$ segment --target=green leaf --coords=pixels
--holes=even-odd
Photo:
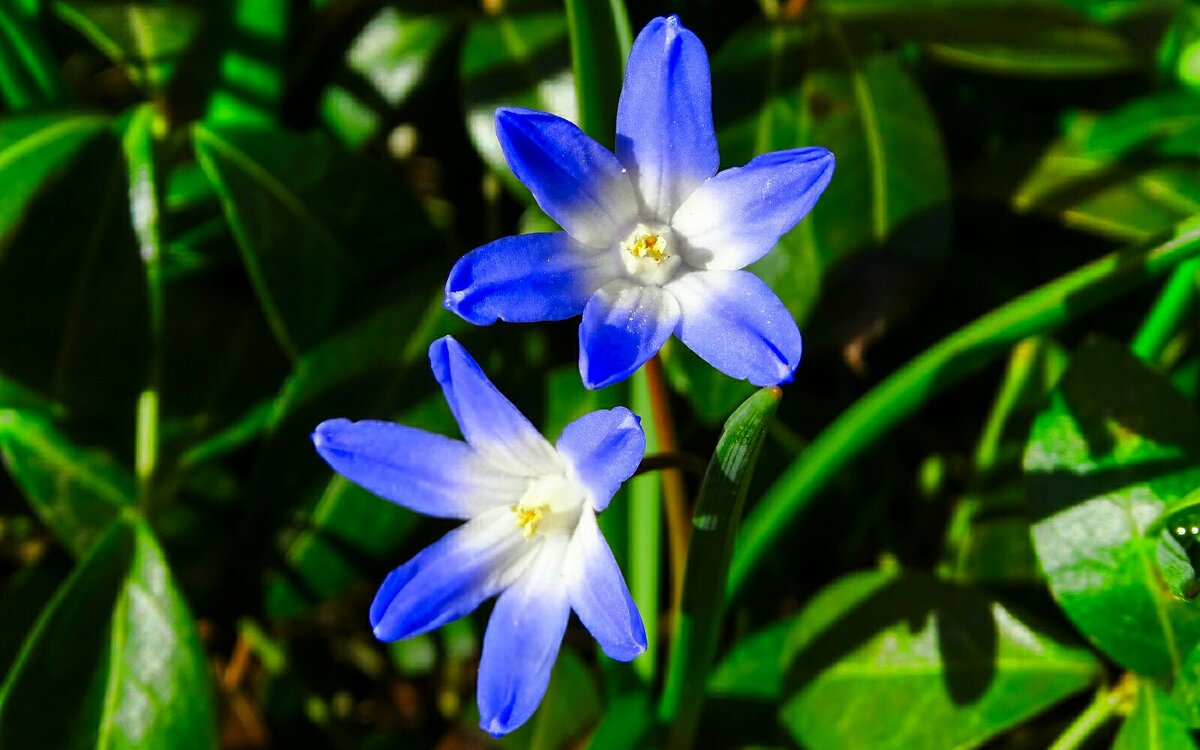
[[[672,725],[668,748],[683,748],[691,746],[703,703],[709,670],[714,656],[725,605],[725,584],[734,541],[747,494],[769,422],[777,409],[782,392],[776,387],[761,388],[742,404],[727,421],[706,472],[695,508],[689,545],[682,602],[659,712],[662,719]]]
[[[97,3],[92,0],[59,0],[53,5],[57,15],[80,32],[108,57],[125,68],[131,80],[155,93],[164,91],[180,60],[188,49],[203,18],[199,8],[183,5],[165,6],[146,4],[125,4]]]
[[[220,193],[223,207],[262,306],[282,349],[295,359],[352,318],[352,310],[365,307],[363,293],[383,294],[382,285],[399,282],[408,288],[390,291],[387,296],[431,288],[423,282],[442,261],[438,256],[443,246],[418,204],[379,167],[353,159],[326,139],[262,127],[211,128],[198,126],[194,133],[198,157]],[[387,272],[407,268],[403,277]]]
[[[451,41],[456,28],[454,20],[443,15],[409,13],[391,6],[384,6],[370,19],[350,44],[346,54],[344,67],[335,72],[332,81],[322,94],[319,107],[326,124],[348,145],[357,148],[379,135],[395,111],[403,107],[413,93],[431,76],[434,60]]]
[[[1195,114],[1200,98],[1190,94],[1171,93],[1151,96],[1099,116],[1080,115],[1073,118],[1064,135],[1047,150],[1012,197],[1016,209],[1052,216],[1066,225],[1116,239],[1141,240],[1162,233],[1180,221],[1200,211],[1200,181],[1193,161],[1200,150],[1196,145],[1200,127],[1200,117]]]
[[[181,750],[204,750],[217,747],[214,705],[208,671],[194,622],[151,533],[140,523],[116,521],[56,594],[29,635],[16,662],[0,689],[0,746],[18,748],[92,748],[118,750],[154,747]]]
[[[1035,522],[1033,532],[1034,545],[1054,597],[1075,625],[1118,664],[1146,675],[1171,675],[1179,673],[1184,658],[1200,640],[1200,608],[1181,597],[1179,589],[1187,583],[1177,574],[1166,579],[1160,561],[1183,556],[1176,542],[1165,534],[1144,536],[1145,529],[1160,515],[1166,504],[1187,494],[1200,483],[1200,423],[1188,402],[1159,374],[1134,358],[1123,346],[1099,338],[1085,344],[1075,353],[1058,389],[1034,424],[1024,463]]]
[[[818,19],[805,25],[752,26],[735,34],[713,59],[714,103],[724,166],[737,166],[764,152],[817,144],[830,149],[839,159],[835,177],[810,215],[781,239],[779,246],[751,268],[772,286],[802,323],[814,306],[822,276],[834,262],[867,250],[884,250],[925,264],[943,257],[949,243],[948,173],[938,128],[922,93],[896,54],[856,46],[835,21]]]
[[[0,3],[0,96],[12,111],[21,111],[42,107],[62,106],[67,100],[67,92],[55,60],[51,54],[37,26],[36,14],[17,8],[15,3]]]
[[[576,99],[579,104],[579,121],[581,128],[599,142],[612,149],[615,143],[615,121],[625,65],[633,41],[628,16],[625,5],[617,0],[598,2],[592,0],[567,0],[565,4],[571,44],[572,66],[576,88]]]
[[[0,448],[6,468],[40,518],[76,556],[83,554],[102,531],[125,510],[133,506],[136,493],[133,477],[104,454],[78,448],[47,419],[35,413],[8,409],[0,411]]]
[[[284,95],[284,80],[288,23],[291,16],[287,0],[234,0],[215,4],[220,13],[210,23],[212,37],[225,43],[218,65],[219,78],[205,117],[207,122],[217,124],[269,124],[277,119]]]
[[[460,71],[467,130],[473,143],[485,162],[500,178],[518,200],[531,204],[532,196],[509,170],[495,135],[494,112],[500,106],[518,106],[553,113],[574,121],[578,121],[578,111],[570,65],[571,61],[566,19],[558,12],[502,15],[480,19],[472,24],[463,43]]]
[[[34,115],[0,120],[0,180],[6,187],[0,194],[0,242],[6,241],[24,216],[26,207],[51,178],[58,176],[68,166],[84,145],[103,134],[109,125],[106,117],[89,115]]]
[[[794,626],[794,618],[786,618],[740,639],[727,655],[714,669],[709,679],[708,686],[710,697],[733,697],[775,702],[780,699],[783,685],[784,667],[782,660],[791,630]]]
[[[141,365],[147,354],[146,282],[130,220],[125,164],[118,139],[103,129],[104,119],[81,117],[57,119],[30,116],[0,123],[0,176],[16,188],[0,200],[0,372],[68,408],[72,416],[106,425],[108,445],[133,445],[124,442],[142,383]],[[67,221],[64,207],[72,207]]]
[[[1197,746],[1189,730],[1188,724],[1169,696],[1151,681],[1143,680],[1138,683],[1137,696],[1133,710],[1125,721],[1113,745],[1111,750],[1196,750]]]
[[[1133,49],[1120,35],[1089,20],[1086,16],[1060,0],[924,0],[915,3],[893,0],[829,0],[820,7],[846,24],[886,33],[902,39],[926,43],[931,53],[941,61],[967,69],[1001,75],[1037,77],[1074,77],[1104,75],[1131,70],[1139,63]]]
[[[970,589],[919,575],[870,572],[844,577],[817,595],[798,617],[784,659],[788,666],[781,720],[798,742],[813,750],[933,750],[974,747],[1096,682],[1103,669],[1091,652],[1057,642],[1004,606]]]

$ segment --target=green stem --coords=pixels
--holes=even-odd
[[[737,594],[750,575],[805,508],[837,473],[895,426],[935,396],[1003,355],[1015,342],[1067,322],[1200,254],[1200,224],[1193,223],[1171,240],[1146,251],[1120,252],[1101,258],[1025,294],[956,331],[902,367],[847,409],[785,470],[745,521],[729,575],[730,598]]]
[[[1049,750],[1075,750],[1083,745],[1094,732],[1110,719],[1123,703],[1127,701],[1130,693],[1137,681],[1127,676],[1110,689],[1103,689],[1098,692],[1092,702],[1067,728],[1050,747]]]
[[[1197,276],[1200,271],[1200,259],[1195,259],[1180,265],[1172,274],[1135,337],[1131,347],[1135,355],[1152,365],[1157,363],[1170,340],[1191,308],[1197,289]]]
[[[661,481],[656,475],[634,477],[628,482],[629,494],[628,527],[629,565],[631,594],[643,617],[647,638],[647,651],[632,663],[634,671],[646,684],[652,683],[657,675],[659,630],[658,626],[660,597],[662,516]],[[631,379],[630,405],[636,414],[648,414],[651,409],[651,397],[646,370],[642,367]],[[647,450],[658,450],[659,442],[653,419],[643,424],[647,442]]]

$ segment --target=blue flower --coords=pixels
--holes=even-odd
[[[318,453],[341,475],[388,500],[423,514],[467,521],[387,576],[370,608],[370,621],[378,639],[390,641],[422,634],[465,615],[491,596],[499,595],[484,638],[479,672],[478,701],[482,728],[499,737],[528,720],[543,696],[572,609],[609,657],[628,662],[646,649],[646,636],[640,616],[596,519],[621,484],[634,473],[645,451],[645,440],[638,417],[624,408],[592,412],[569,424],[553,447],[495,387],[457,341],[447,335],[430,347],[431,365],[464,436],[465,442],[389,422],[333,419],[319,425],[312,436]]]
[[[582,314],[579,363],[584,384],[595,389],[624,379],[655,354],[672,334],[718,370],[760,386],[789,381],[801,355],[801,338],[794,320],[776,295],[756,276],[742,269],[765,255],[813,206],[833,175],[834,157],[825,148],[800,148],[761,155],[742,166],[717,173],[719,157],[712,117],[710,76],[705,48],[674,16],[652,20],[639,34],[630,53],[618,110],[615,155],[561,117],[530,110],[504,107],[496,112],[497,136],[512,172],[528,187],[540,207],[566,231],[503,238],[467,253],[452,269],[446,285],[445,307],[474,324],[560,320]]]

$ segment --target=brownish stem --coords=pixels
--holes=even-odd
[[[689,535],[687,502],[682,472],[679,468],[665,468],[661,473],[664,505],[668,534],[668,545],[670,560],[672,613],[677,612],[681,601]],[[663,454],[677,454],[677,444],[665,377],[660,357],[656,355],[645,364],[645,368],[653,418],[658,440],[657,450]]]

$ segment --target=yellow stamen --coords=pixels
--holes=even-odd
[[[537,531],[538,526],[541,521],[550,510],[548,505],[544,504],[534,507],[525,507],[513,506],[512,509],[516,516],[517,527],[522,529],[525,539],[530,539]]]
[[[650,258],[659,264],[669,256],[665,248],[665,244],[657,234],[640,234],[628,249],[635,258]]]

